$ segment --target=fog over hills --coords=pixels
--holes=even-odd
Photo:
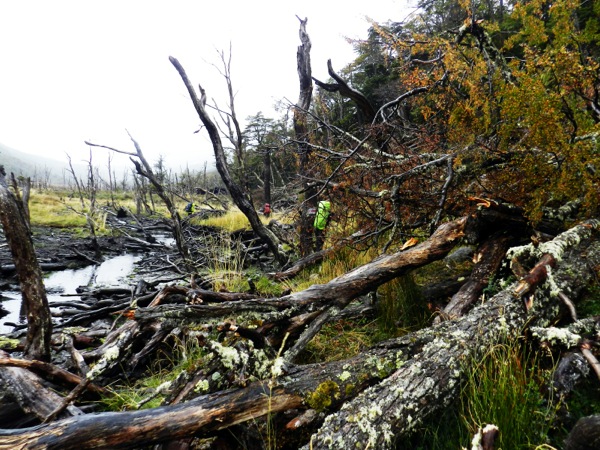
[[[0,143],[0,165],[3,165],[7,174],[13,173],[17,176],[31,177],[33,181],[42,181],[55,186],[71,185],[72,177],[69,168],[67,152],[62,159],[45,157],[23,152]],[[126,155],[113,154],[111,164],[112,172],[117,183],[124,179],[131,179],[131,172],[134,168]],[[98,152],[93,155],[93,164],[98,170],[101,177],[108,181],[108,165],[107,161],[109,152]],[[71,156],[72,164],[79,179],[87,179],[87,166],[86,162],[88,155]],[[169,170],[180,173],[186,170],[193,172],[202,172],[205,164],[190,164],[186,167],[171,167],[166,157],[163,162]],[[215,166],[211,164],[208,168],[208,172],[216,172]],[[151,161],[151,166],[155,163]]]
[[[31,177],[33,179],[47,179],[50,184],[57,185],[64,185],[66,178],[71,176],[66,171],[68,163],[66,154],[63,161],[56,159],[25,153],[0,143],[0,164],[3,165],[7,174],[13,173],[17,176]],[[85,166],[80,163],[74,163],[73,165],[77,173],[85,173]]]

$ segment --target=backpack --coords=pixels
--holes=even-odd
[[[191,202],[189,203],[185,206],[184,211],[189,213],[190,212],[192,211],[192,204]]]

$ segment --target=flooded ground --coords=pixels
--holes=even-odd
[[[128,277],[133,273],[136,262],[140,260],[140,256],[126,254],[108,259],[98,266],[88,266],[81,269],[52,272],[45,277],[44,282],[46,288],[48,300],[51,307],[53,302],[79,301],[81,297],[77,296],[77,287],[105,287],[128,286],[134,283],[128,282]],[[26,320],[21,311],[21,293],[16,289],[15,291],[5,291],[0,294],[0,301],[2,308],[8,311],[8,315],[0,318],[0,334],[10,333],[14,328],[6,323],[25,324]]]

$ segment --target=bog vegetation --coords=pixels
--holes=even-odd
[[[178,60],[170,59],[182,79],[214,148],[218,173],[171,173],[160,160],[150,165],[132,136],[132,151],[90,142],[92,150],[127,153],[134,163],[131,180],[101,179],[90,161],[88,176],[60,189],[33,189],[28,199],[31,227],[61,227],[92,240],[121,233],[106,220],[118,212],[167,222],[177,243],[179,272],[199,277],[215,293],[250,293],[267,304],[253,313],[237,311],[229,299],[222,300],[226,312],[192,319],[164,308],[165,319],[137,318],[141,328],[154,320],[164,329],[166,345],[156,345],[152,359],[136,367],[134,376],[111,379],[115,364],[99,377],[110,388],[93,401],[98,411],[143,410],[238,388],[246,396],[259,381],[269,402],[255,419],[233,418],[221,428],[213,424],[172,439],[187,448],[224,445],[260,448],[346,448],[345,435],[358,447],[438,449],[467,447],[487,423],[498,426],[497,448],[560,448],[578,418],[598,413],[598,386],[587,377],[576,390],[557,391],[557,372],[565,348],[535,337],[529,327],[570,326],[564,308],[575,308],[564,293],[580,294],[577,308],[590,322],[575,322],[569,332],[582,334],[575,348],[596,345],[595,320],[600,299],[596,278],[586,286],[564,287],[580,275],[567,267],[553,279],[563,251],[544,243],[562,242],[561,233],[587,220],[568,245],[580,245],[598,225],[600,150],[600,1],[542,0],[485,2],[421,0],[417,11],[403,22],[371,23],[366,40],[354,42],[357,57],[350,65],[336,69],[334,60],[329,61],[329,80],[311,79],[309,21],[301,20],[298,59],[300,98],[279,118],[266,118],[259,112],[242,127],[231,102],[214,123],[202,87],[197,93]],[[424,263],[406,262],[408,269],[372,276],[375,284],[354,295],[345,284],[393,254],[399,259],[436,239],[456,240],[451,230],[464,239],[458,251],[444,258],[450,247]],[[444,363],[443,383],[423,374],[423,386],[432,385],[418,401],[388,384],[404,366],[436,372],[423,361],[409,365],[446,334],[451,335]],[[487,301],[502,301],[507,291],[524,304],[523,317],[504,308],[491,327],[468,337],[459,319],[475,308],[484,320]],[[333,206],[323,251],[314,253],[312,221],[320,200],[329,200]],[[309,388],[292,385],[314,366],[340,369],[335,375]],[[302,406],[283,407],[279,389],[289,389],[287,401],[302,390]],[[233,92],[229,59],[221,53],[223,83]],[[328,286],[340,294],[341,301],[327,291],[308,302],[303,296]],[[549,298],[560,297],[567,306],[535,310]],[[597,278],[599,266],[592,264],[595,244],[589,244],[587,269]],[[397,410],[376,408],[388,403],[394,407],[406,400],[410,406]],[[246,232],[255,236],[252,250],[240,237]],[[537,291],[539,270],[550,281]],[[260,213],[265,203],[273,208],[269,218]],[[162,435],[139,445],[169,441]],[[369,403],[377,388],[387,394]],[[292,418],[307,426],[296,433]],[[473,339],[491,339],[480,349]],[[184,211],[188,203],[196,204],[190,215]],[[192,280],[187,296],[199,289]],[[305,262],[292,276],[287,271]],[[457,402],[440,397],[456,395]]]

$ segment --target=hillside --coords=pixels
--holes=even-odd
[[[0,143],[0,164],[4,165],[7,174],[12,172],[18,176],[28,176],[34,179],[39,179],[48,178],[49,183],[61,185],[64,184],[64,171],[68,165],[67,160],[65,155],[64,161],[25,153]],[[83,166],[79,165],[75,169],[79,169]]]

